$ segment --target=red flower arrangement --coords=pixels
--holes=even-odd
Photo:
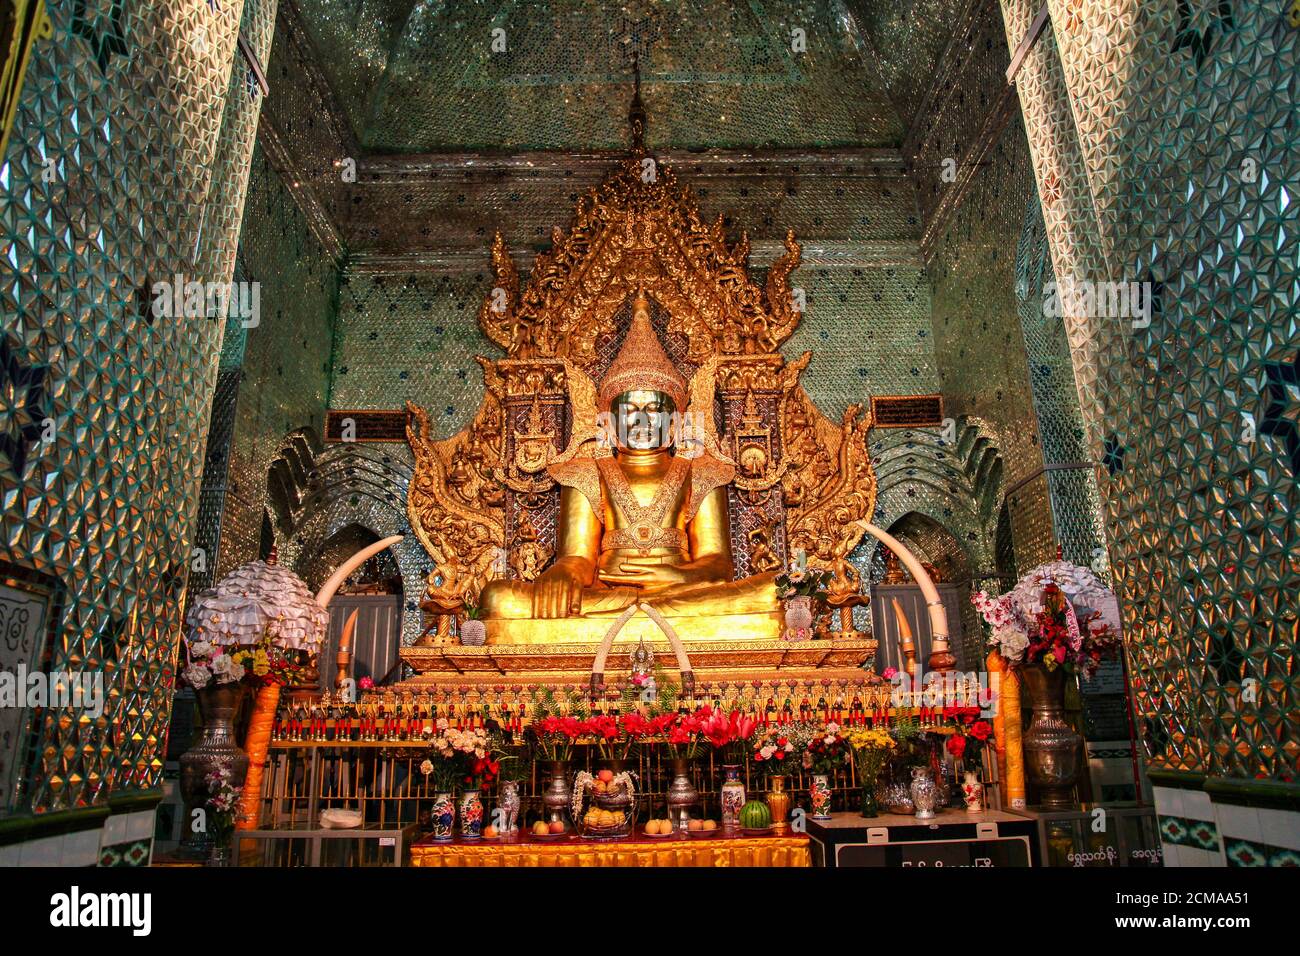
[[[1118,637],[1100,620],[1100,614],[1095,612],[1082,621],[1078,619],[1066,595],[1056,583],[1048,582],[1041,591],[1042,607],[1034,616],[1024,656],[1025,663],[1040,663],[1050,671],[1060,666],[1070,673],[1093,674],[1102,660],[1115,656],[1118,646]]]
[[[839,732],[838,725],[828,724],[825,729],[813,737],[807,745],[804,756],[804,765],[811,773],[833,775],[848,764],[850,748],[846,740]]]
[[[980,768],[982,751],[993,733],[993,725],[988,721],[980,717],[980,708],[976,706],[953,706],[944,708],[943,714],[946,719],[954,721],[954,728],[946,744],[946,749],[963,768],[975,770]]]
[[[530,741],[541,758],[550,761],[567,761],[571,755],[573,744],[586,733],[584,722],[573,716],[545,715],[528,727]]]
[[[748,742],[757,728],[757,719],[742,715],[739,710],[732,710],[729,714],[724,716],[721,711],[713,712],[702,722],[701,731],[714,750],[722,752],[726,761],[730,763],[742,763],[748,753]]]

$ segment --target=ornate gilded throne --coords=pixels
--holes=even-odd
[[[804,297],[789,281],[801,258],[792,232],[761,289],[748,277],[749,240],[728,243],[721,221],[702,223],[694,196],[642,146],[644,117],[635,101],[632,114],[633,148],[610,177],[579,199],[570,230],[554,229],[552,250],[538,256],[523,288],[507,245],[498,233],[492,245],[494,281],[478,314],[480,329],[507,354],[499,359],[478,358],[485,379],[483,400],[470,427],[444,441],[431,440],[428,413],[410,404],[407,434],[417,462],[407,504],[412,529],[435,563],[422,604],[431,621],[424,638],[401,655],[419,673],[416,682],[578,679],[591,669],[600,635],[581,620],[547,621],[562,637],[540,646],[497,639],[482,647],[462,646],[454,626],[493,577],[533,580],[555,558],[560,489],[546,468],[597,437],[591,388],[613,361],[630,324],[632,297],[641,289],[650,301],[652,326],[665,350],[692,387],[691,406],[703,414],[704,439],[736,467],[726,493],[735,578],[779,570],[795,555],[833,572],[830,603],[847,611],[822,622],[818,640],[794,644],[771,632],[756,636],[680,633],[695,670],[718,675],[782,671],[860,676],[875,643],[853,629],[848,608],[860,602],[858,577],[847,557],[863,535],[854,522],[872,516],[877,487],[867,448],[870,414],[855,404],[835,423],[815,407],[800,382],[812,353],[788,363],[779,351],[800,323]],[[621,641],[663,639],[643,616],[628,622]]]

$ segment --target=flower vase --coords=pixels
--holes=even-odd
[[[809,793],[812,813],[812,818],[818,820],[827,820],[831,819],[830,809],[831,805],[831,787],[828,774],[813,774]]]
[[[501,831],[504,836],[518,832],[518,819],[521,806],[521,799],[519,789],[519,782],[514,780],[502,780],[500,807],[503,815],[503,826]]]
[[[864,818],[873,818],[878,816],[880,808],[876,795],[877,781],[872,781],[861,785],[860,816]]]
[[[552,760],[549,766],[549,774],[543,795],[546,822],[550,824],[556,822],[564,824],[566,831],[569,827],[568,820],[572,795],[572,789],[568,779],[568,767],[566,761]]]
[[[968,770],[964,772],[963,782],[961,787],[963,799],[967,813],[979,813],[983,811],[984,786],[976,771]]]
[[[243,786],[249,766],[249,756],[237,745],[233,721],[244,687],[239,682],[211,683],[195,691],[202,725],[202,732],[197,743],[180,757],[180,789],[185,805],[185,821],[195,820],[195,809],[205,810],[210,794],[206,776],[215,771],[230,771],[230,786],[238,788]],[[190,855],[206,858],[213,843],[207,830],[196,832],[188,825],[180,848]]]
[[[232,849],[229,843],[229,837],[213,843],[210,847],[204,865],[208,867],[229,867],[233,856]]]
[[[435,841],[449,841],[454,838],[455,808],[455,802],[452,793],[447,791],[435,792],[431,814],[432,836]]]
[[[724,765],[723,769],[725,778],[720,790],[720,797],[722,816],[722,825],[724,829],[732,830],[738,827],[740,811],[746,801],[746,791],[744,783],[739,778],[739,765]]]
[[[915,815],[918,820],[935,818],[935,808],[939,803],[940,794],[929,766],[919,766],[912,769],[912,781],[910,787],[912,802],[915,807]]]
[[[769,781],[770,788],[766,798],[766,802],[769,808],[773,827],[776,832],[782,832],[788,829],[788,823],[790,812],[790,794],[786,787],[786,778],[782,775],[773,775]]]
[[[460,836],[464,839],[477,839],[481,837],[483,824],[484,810],[481,790],[471,787],[465,790],[461,797],[459,807],[459,824]]]
[[[810,635],[810,629],[813,621],[812,600],[811,596],[794,596],[784,600],[785,610],[786,640],[797,641],[807,640]]]
[[[1079,772],[1079,753],[1081,738],[1064,719],[1065,672],[1060,666],[1049,672],[1042,664],[1027,664],[1019,669],[1019,676],[1032,712],[1031,720],[1022,737],[1027,775],[1038,790],[1041,808],[1048,810],[1069,810],[1075,807],[1073,788]]]
[[[698,803],[698,792],[690,779],[688,761],[684,758],[673,758],[672,763],[672,777],[667,794],[667,802],[670,817],[676,830],[685,832],[689,830],[689,810]]]

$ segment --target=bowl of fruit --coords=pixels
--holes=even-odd
[[[631,834],[635,815],[635,792],[632,777],[627,773],[614,774],[611,770],[601,770],[595,775],[585,772],[579,773],[575,781],[571,811],[583,838],[602,840],[625,838]]]
[[[533,824],[530,831],[532,838],[540,840],[556,840],[564,838],[568,833],[568,828],[563,820],[553,820],[548,823],[547,821],[538,821]]]
[[[665,818],[663,819],[652,819],[646,822],[643,827],[643,833],[646,837],[659,839],[671,837],[675,835],[672,820]]]
[[[708,819],[691,818],[688,822],[687,833],[689,837],[700,839],[717,837],[722,832],[716,820]]]
[[[617,839],[625,837],[631,833],[632,823],[630,815],[622,810],[611,810],[592,805],[580,819],[582,837],[589,839]]]

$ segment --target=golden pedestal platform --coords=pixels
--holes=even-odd
[[[400,658],[418,673],[402,683],[394,690],[415,692],[471,685],[492,689],[587,684],[599,649],[599,641],[545,645],[415,646],[401,649]],[[792,642],[782,640],[708,641],[682,640],[697,686],[725,681],[791,685],[833,681],[862,686],[879,683],[883,693],[890,686],[862,668],[874,655],[877,641],[865,636],[860,639],[841,639]],[[628,656],[639,640],[627,637],[627,628],[610,650],[605,667],[607,681],[620,683],[629,671]],[[670,674],[676,674],[676,657],[660,632],[656,641],[646,640]]]

